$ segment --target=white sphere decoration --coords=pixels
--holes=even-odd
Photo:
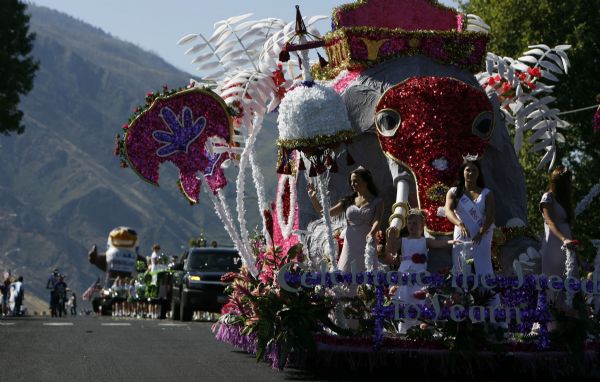
[[[278,124],[280,144],[286,147],[311,146],[318,146],[322,143],[327,144],[345,140],[354,134],[348,116],[346,107],[340,95],[331,88],[317,82],[307,81],[300,83],[286,94],[279,106]]]

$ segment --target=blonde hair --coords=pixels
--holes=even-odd
[[[424,220],[425,219],[425,215],[423,210],[417,208],[413,208],[408,211],[407,218],[410,216],[418,216]]]
[[[408,213],[406,219],[408,222],[408,219],[415,217],[419,218],[419,219],[421,223],[421,229],[420,236],[424,235],[425,221],[425,215],[423,210],[417,208],[413,208],[408,211]]]

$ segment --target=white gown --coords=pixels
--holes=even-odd
[[[477,199],[472,200],[465,194],[462,195],[458,202],[455,213],[465,225],[470,234],[469,238],[462,235],[459,227],[455,225],[453,239],[470,242],[479,231],[485,221],[486,212],[485,209],[486,197],[491,190],[484,188]],[[493,223],[484,235],[483,235],[479,244],[454,245],[452,251],[453,269],[462,269],[461,265],[461,251],[465,260],[470,259],[474,259],[475,269],[475,273],[479,275],[494,274],[491,259],[491,245],[494,227]],[[451,192],[456,195],[456,187],[452,187]]]

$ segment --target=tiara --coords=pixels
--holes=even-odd
[[[477,161],[481,159],[481,157],[479,154],[471,155],[473,154],[462,155],[464,161],[471,161],[469,162]]]
[[[420,209],[416,208],[413,208],[408,211],[407,217],[413,215],[419,216],[423,218],[424,218],[424,211]]]

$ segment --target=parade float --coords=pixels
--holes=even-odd
[[[136,248],[138,241],[137,232],[129,227],[115,227],[109,234],[107,241],[107,250],[103,253],[99,253],[95,244],[88,254],[89,262],[106,273],[106,277],[113,280],[117,277],[131,277],[135,274],[136,268],[136,261],[145,259],[137,254]]]
[[[153,269],[148,269],[145,258],[138,253],[138,233],[131,228],[120,226],[110,231],[107,241],[105,252],[99,253],[95,244],[88,254],[88,261],[106,274],[103,282],[99,279],[87,289],[83,296],[84,300],[91,301],[93,305],[100,308],[98,312],[104,315],[133,316],[133,310],[129,305],[144,305],[140,311],[140,317],[143,310],[144,316],[158,318],[165,318],[169,305],[168,287],[170,283],[171,271],[167,268],[168,258],[161,254],[157,260],[161,264]],[[130,286],[135,284],[135,293],[130,293]]]
[[[149,94],[117,138],[116,149],[123,167],[129,167],[149,183],[158,185],[158,166],[168,160],[180,170],[179,188],[190,204],[199,201],[201,183],[245,264],[241,273],[226,275],[223,281],[230,282],[230,297],[214,330],[217,337],[282,369],[288,364],[327,365],[327,370],[378,369],[391,366],[418,373],[449,375],[508,373],[537,376],[590,375],[598,365],[598,282],[596,273],[589,279],[575,277],[571,248],[566,248],[567,268],[566,275],[539,275],[539,236],[527,227],[525,179],[517,154],[525,138],[543,155],[539,164],[540,171],[554,167],[557,143],[565,140],[560,130],[569,126],[552,106],[552,84],[569,71],[568,46],[534,45],[517,60],[486,52],[490,29],[478,16],[461,14],[432,0],[363,0],[333,9],[331,30],[323,36],[315,25],[329,16],[302,17],[298,8],[293,23],[272,18],[252,21],[250,13],[216,22],[213,35],[188,34],[178,43],[192,45],[184,54],[194,55],[200,70],[214,72],[182,89],[167,89]],[[359,166],[370,169],[387,209],[380,243],[403,230],[410,207],[424,210],[426,236],[448,239],[453,226],[443,215],[444,199],[465,156],[479,157],[484,178],[496,196],[494,248],[497,276],[484,280],[473,274],[467,262],[461,273],[447,271],[452,263],[449,249],[432,250],[426,274],[402,273],[378,265],[375,252],[365,254],[364,272],[342,273],[336,268],[345,222],[328,216],[329,205],[350,193],[348,174]],[[264,120],[268,113],[278,113],[277,179],[265,179],[256,160]],[[247,227],[244,195],[248,174],[259,198],[256,212],[263,218],[257,233]],[[419,307],[396,302],[391,287],[421,284]],[[551,311],[544,290],[567,291],[570,308],[568,317]],[[236,208],[232,211],[223,191],[229,182],[222,168],[235,165]],[[397,332],[397,322],[408,317],[423,322],[403,336]],[[311,185],[317,189],[324,215],[317,214],[305,191]],[[277,183],[276,201],[266,201],[264,186]],[[488,302],[493,294],[500,296],[501,305],[490,310]],[[577,209],[584,209],[598,192],[593,189]],[[359,287],[351,299],[344,291],[350,284]],[[559,329],[550,334],[547,327],[554,316]],[[345,324],[347,317],[359,322],[355,328]]]

